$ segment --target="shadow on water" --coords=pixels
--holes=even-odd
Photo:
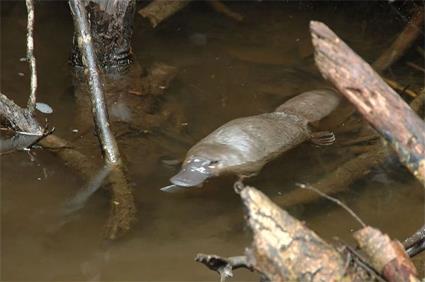
[[[234,118],[270,111],[298,93],[324,85],[314,66],[307,23],[312,19],[322,20],[338,33],[362,56],[369,60],[377,57],[403,27],[404,22],[389,12],[394,19],[374,14],[379,5],[354,16],[350,5],[312,4],[295,2],[259,3],[231,2],[232,8],[245,15],[245,23],[236,23],[210,10],[201,2],[195,2],[154,30],[136,14],[133,50],[141,65],[163,62],[178,68],[177,77],[162,99],[162,114],[179,110],[184,118],[174,115],[165,128],[124,128],[118,139],[128,170],[128,176],[139,207],[138,222],[130,235],[116,242],[104,243],[101,233],[109,213],[109,193],[101,189],[90,198],[96,187],[85,184],[59,160],[46,151],[33,150],[34,160],[21,152],[1,156],[1,279],[9,281],[116,281],[217,281],[217,275],[193,261],[196,252],[215,253],[225,256],[242,254],[251,237],[244,227],[239,199],[232,189],[233,177],[213,179],[203,187],[182,193],[168,194],[159,191],[177,171],[187,149],[198,140],[220,125]],[[67,62],[72,41],[72,21],[65,2],[44,2],[37,5],[36,18],[35,47],[39,70],[39,100],[52,106],[54,112],[49,117],[49,124],[55,125],[57,135],[76,141],[90,158],[99,160],[100,152],[92,130],[82,133],[76,117],[78,110],[73,93],[71,72]],[[381,229],[394,237],[403,238],[417,229],[423,221],[423,194],[420,187],[406,171],[395,163],[389,163],[353,186],[342,198],[365,222]],[[272,196],[294,188],[294,183],[312,181],[330,172],[339,153],[333,148],[321,149],[306,143],[267,165],[259,176],[251,180],[259,189]],[[1,26],[1,91],[23,106],[28,93],[28,66],[19,60],[25,53],[26,12],[24,2],[2,3]],[[296,207],[290,211],[327,239],[337,236],[351,243],[351,232],[359,226],[342,210],[325,200],[312,205]],[[64,202],[73,202],[74,218],[64,223],[58,213]],[[236,271],[234,280],[256,281],[257,276],[247,271]],[[81,187],[89,188],[79,194]]]

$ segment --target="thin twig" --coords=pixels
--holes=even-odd
[[[349,207],[339,200],[335,198],[325,194],[320,191],[312,186],[303,184],[302,183],[298,183],[297,186],[303,189],[307,189],[317,193],[318,194],[323,197],[335,203],[340,206],[344,209],[354,218],[359,222],[362,227],[366,227],[366,225]]]
[[[31,74],[30,79],[30,94],[27,105],[29,112],[31,113],[34,111],[36,103],[37,78],[36,65],[36,60],[34,56],[34,42],[33,38],[34,18],[34,5],[33,0],[26,0],[27,14],[27,61],[29,62],[29,66]]]

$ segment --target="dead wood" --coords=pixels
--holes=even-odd
[[[6,119],[11,125],[15,130],[19,130],[29,134],[35,135],[42,136],[44,132],[44,130],[33,116],[33,113],[29,109],[25,109],[20,107],[16,103],[5,96],[4,94],[0,93],[0,115]]]
[[[398,154],[401,161],[407,166],[423,185],[425,185],[425,129],[425,124],[411,109],[379,76],[373,69],[356,54],[324,24],[317,22],[311,22],[310,27],[313,39],[313,44],[315,48],[315,61],[323,76],[327,79],[343,94],[350,100],[363,115],[389,142]]]
[[[110,73],[123,72],[133,61],[133,57],[131,49],[131,40],[133,32],[133,23],[136,5],[136,0],[92,0],[88,1],[83,1],[84,8],[87,13],[91,38],[93,43],[98,65],[104,71]],[[81,53],[79,48],[78,33],[77,29],[75,29],[73,41],[73,48],[71,61],[74,66],[83,67],[83,62]]]
[[[404,29],[397,38],[392,44],[373,64],[374,69],[379,72],[383,71],[400,59],[421,33],[421,29],[423,25],[424,17],[424,6],[420,4],[416,8],[410,21],[406,25]]]
[[[345,276],[344,261],[336,250],[321,239],[316,234],[305,227],[302,223],[291,217],[288,213],[281,209],[267,198],[264,194],[252,187],[245,187],[240,194],[243,204],[245,208],[246,220],[253,233],[253,242],[251,248],[246,253],[249,264],[254,266],[257,270],[263,273],[272,281],[299,281],[301,277],[305,277],[309,281],[339,281]]]
[[[169,1],[159,0],[153,0],[151,3],[142,9],[139,10],[138,13],[145,18],[148,18],[152,25],[154,27],[180,10],[190,3],[190,0]]]
[[[123,167],[116,141],[110,129],[107,111],[97,66],[96,61],[96,56],[89,28],[85,7],[80,0],[70,0],[69,3],[73,17],[76,33],[78,34],[77,39],[83,62],[88,74],[88,82],[90,89],[90,95],[93,115],[98,137],[101,145],[106,164],[112,166],[111,173],[109,179],[112,183],[111,187],[112,189],[111,214],[108,226],[107,238],[114,239],[121,235],[125,234],[130,228],[130,223],[134,222],[136,209],[134,199],[123,171]]]
[[[354,237],[363,251],[365,252],[374,268],[380,272],[389,282],[397,281],[401,282],[406,281],[406,282],[419,281],[416,276],[417,274],[416,268],[410,260],[401,243],[397,241],[391,241],[388,235],[383,234],[378,230],[371,227],[366,227],[354,233]]]

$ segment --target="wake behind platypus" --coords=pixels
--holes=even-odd
[[[172,185],[160,189],[167,192],[201,185],[206,179],[226,174],[232,174],[244,177],[257,174],[266,163],[288,150],[311,138],[312,134],[308,123],[320,120],[328,115],[338,106],[340,99],[337,93],[330,89],[321,89],[302,93],[290,99],[280,106],[274,112],[235,119],[223,125],[198,142],[189,150],[179,173],[170,179]]]

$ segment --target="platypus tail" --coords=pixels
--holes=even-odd
[[[284,112],[290,114],[294,114],[301,117],[305,118],[309,122],[314,122],[322,119],[331,113],[339,105],[340,99],[340,95],[333,89],[321,89],[305,92],[290,99],[276,109],[275,112]]]

